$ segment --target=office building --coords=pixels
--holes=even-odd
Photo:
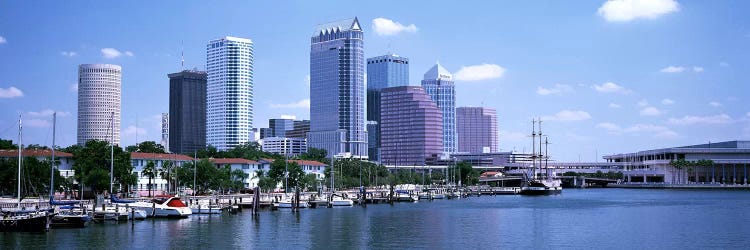
[[[425,92],[423,87],[416,86],[404,86],[383,89],[381,99],[381,163],[388,165],[425,165],[426,159],[436,157],[443,152],[442,135],[442,114],[438,107]]]
[[[299,155],[307,152],[307,143],[305,138],[296,138],[274,137],[263,138],[261,146],[263,151],[271,153],[276,153],[290,157]]]
[[[252,132],[253,116],[253,44],[250,39],[231,37],[225,37],[210,41],[207,45],[207,95],[206,136],[207,144],[215,147],[219,150],[227,150],[250,141],[255,137]]]
[[[382,89],[391,87],[404,86],[409,86],[409,59],[394,54],[380,56],[367,59],[367,109],[368,133],[369,137],[368,142],[368,151],[369,159],[375,161],[379,161],[380,141],[380,118],[381,110],[380,106]]]
[[[286,132],[286,136],[290,138],[307,138],[307,134],[310,130],[310,120],[295,120],[293,123],[293,129]]]
[[[292,119],[269,119],[269,127],[271,130],[271,136],[276,137],[287,137],[286,134],[287,131],[294,129],[294,120]]]
[[[456,122],[458,145],[458,152],[473,153],[489,153],[498,151],[498,133],[496,113],[495,109],[482,107],[458,107],[456,110]]]
[[[347,155],[358,158],[367,158],[367,133],[365,127],[365,99],[363,33],[358,20],[354,18],[325,24],[318,26],[311,38],[310,67],[310,131],[308,135],[309,147],[325,149],[329,156],[336,155]]]
[[[98,140],[110,142],[119,145],[120,141],[121,113],[121,82],[122,74],[121,67],[117,65],[105,64],[80,64],[78,70],[78,96],[77,143],[82,146],[89,140]]]
[[[439,64],[437,64],[424,74],[424,78],[421,83],[424,89],[442,112],[443,132],[443,152],[450,153],[456,152],[457,147],[456,132],[456,108],[455,104],[456,100],[455,86],[450,73]]]
[[[207,73],[201,71],[186,70],[176,73],[168,74],[170,85],[169,114],[169,151],[182,154],[190,154],[206,148],[206,103]]]

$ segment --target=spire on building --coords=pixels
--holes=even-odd
[[[452,79],[452,74],[438,63],[436,63],[433,67],[424,74],[424,80],[444,80],[451,81]]]

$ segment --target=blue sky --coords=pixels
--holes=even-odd
[[[551,137],[550,154],[562,161],[594,161],[597,155],[735,139],[750,139],[750,88],[745,78],[750,69],[750,1],[598,1],[370,1],[359,3],[336,1],[321,3],[314,1],[215,1],[98,2],[94,1],[0,2],[0,120],[0,138],[16,138],[16,119],[19,112],[25,116],[24,142],[51,145],[50,110],[62,112],[58,120],[58,144],[65,146],[76,142],[76,65],[84,63],[111,63],[123,66],[122,144],[131,145],[137,141],[160,139],[158,114],[168,111],[168,74],[180,70],[180,51],[184,48],[185,66],[202,69],[205,62],[205,44],[212,39],[229,35],[253,39],[255,50],[255,127],[267,127],[267,119],[287,115],[308,119],[309,38],[317,24],[358,16],[365,31],[365,57],[394,53],[411,58],[410,83],[417,86],[423,75],[437,60],[455,75],[459,106],[486,106],[498,109],[501,150],[529,151],[531,118],[543,116],[545,132]]]

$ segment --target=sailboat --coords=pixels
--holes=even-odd
[[[560,194],[562,191],[561,181],[554,179],[549,173],[549,169],[545,168],[546,172],[544,178],[539,178],[537,174],[537,169],[541,170],[542,160],[548,160],[548,156],[546,154],[542,155],[542,141],[541,120],[537,121],[533,120],[532,138],[532,156],[531,177],[529,177],[527,172],[524,176],[519,194],[524,195],[547,195]],[[539,136],[539,150],[538,155],[536,149],[536,137]],[[538,121],[539,125],[539,132],[537,134],[535,125]],[[539,165],[536,165],[538,158]]]
[[[17,208],[15,211],[2,211],[0,222],[0,232],[44,232],[48,230],[49,226],[49,213],[46,211],[32,210],[21,206],[21,175],[22,145],[22,129],[21,118],[19,114],[19,131],[18,154],[18,177],[17,181],[18,185],[17,194],[18,195]]]
[[[128,206],[119,206],[119,204],[113,204],[111,203],[106,205],[104,204],[100,207],[94,207],[94,219],[101,220],[124,221],[131,219],[131,214],[135,214],[135,211],[128,211]],[[110,187],[109,192],[112,198],[113,193],[114,153],[114,112],[111,112],[111,134],[110,146],[111,150],[110,155]],[[140,214],[142,212],[137,212]]]
[[[50,228],[81,228],[86,227],[91,218],[88,214],[86,209],[80,206],[75,206],[80,202],[76,201],[58,201],[54,200],[54,181],[55,173],[54,171],[56,163],[55,152],[56,124],[56,111],[53,115],[53,128],[51,168],[50,191],[50,196],[49,201],[50,207],[54,209],[56,205],[57,213],[52,218],[50,222]]]

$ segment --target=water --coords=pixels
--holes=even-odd
[[[125,224],[94,224],[84,229],[58,229],[45,234],[15,233],[0,234],[4,249],[24,248],[101,249],[173,249],[177,248],[198,249],[276,248],[289,249],[309,248],[318,249],[490,249],[509,248],[542,249],[547,248],[604,249],[673,249],[746,248],[750,243],[750,192],[735,191],[630,190],[626,189],[566,189],[562,195],[547,197],[501,196],[486,196],[455,200],[422,201],[418,203],[382,204],[363,207],[305,209],[298,213],[287,211],[265,211],[255,220],[249,212],[216,216],[201,215],[179,220],[148,220]]]

